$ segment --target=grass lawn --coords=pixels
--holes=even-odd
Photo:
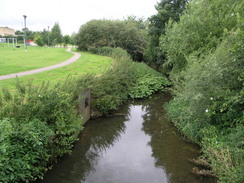
[[[69,65],[59,68],[48,71],[26,76],[19,77],[19,81],[22,82],[28,83],[29,80],[33,80],[34,84],[38,85],[42,83],[42,81],[50,81],[52,85],[53,84],[57,83],[59,81],[65,80],[65,78],[69,75],[76,76],[80,76],[89,73],[102,74],[112,63],[112,59],[108,57],[90,54],[91,53],[81,52],[81,57],[75,62]],[[0,89],[4,87],[6,87],[10,89],[14,89],[15,87],[16,82],[16,78],[12,78],[14,79],[1,80],[0,83]]]
[[[15,48],[15,50],[14,51],[12,47],[7,47],[6,43],[4,47],[0,47],[0,75],[3,75],[15,73],[31,70],[47,66],[56,64],[64,61],[70,58],[73,54],[65,51],[65,48],[45,48],[35,47],[29,46],[27,52],[24,51],[23,45],[22,44],[20,48]]]

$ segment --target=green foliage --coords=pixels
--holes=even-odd
[[[145,47],[145,43],[144,32],[139,27],[138,29],[138,24],[131,20],[124,21],[112,20],[93,20],[81,26],[79,31],[77,35],[77,42],[79,50],[89,51],[93,51],[93,49],[99,48],[107,46],[112,47],[120,47],[124,49],[131,55],[134,60],[141,60],[142,58],[143,51]]]
[[[132,87],[129,91],[129,94],[130,98],[135,99],[146,98],[158,91],[161,91],[166,87],[170,85],[170,83],[162,74],[147,66],[146,64],[142,63],[133,63],[135,74],[136,81],[135,82]]]
[[[6,88],[3,92],[3,97],[1,97],[0,109],[1,107],[0,117],[1,135],[0,147],[3,158],[0,163],[2,172],[0,181],[7,182],[16,182],[33,180],[39,177],[40,178],[50,165],[50,162],[66,153],[70,153],[74,143],[77,139],[77,135],[82,130],[82,121],[75,109],[77,101],[73,93],[69,93],[75,86],[75,82],[64,82],[66,83],[57,85],[53,88],[49,87],[49,85],[44,83],[40,86],[34,86],[30,82],[28,87],[17,83],[17,92],[9,92]]]
[[[238,17],[240,16],[243,9],[244,8],[243,1],[239,0],[210,0],[204,1],[195,0],[191,1],[184,14],[180,18],[180,23],[175,23],[169,22],[167,26],[167,30],[165,35],[161,37],[160,46],[161,50],[167,53],[167,60],[164,66],[167,68],[171,68],[177,72],[183,70],[187,64],[187,59],[190,54],[196,53],[196,55],[200,55],[216,48],[216,47],[222,39],[222,36],[227,32],[236,27],[238,23]]]
[[[42,176],[43,172],[47,170],[46,168],[50,157],[48,150],[48,147],[50,143],[50,140],[53,136],[53,132],[45,123],[38,120],[34,119],[28,121],[24,120],[20,120],[10,119],[5,118],[0,121],[0,129],[1,133],[0,142],[0,182],[28,182]]]
[[[177,97],[170,101],[166,106],[167,110],[167,114],[169,118],[173,121],[175,125],[179,130],[182,134],[183,134],[189,139],[194,142],[200,143],[201,141],[202,135],[200,131],[206,124],[205,121],[203,121],[199,122],[199,120],[194,118],[194,117],[192,114],[191,108],[189,106],[189,101],[187,101],[183,98],[181,98]]]
[[[37,45],[41,47],[44,45],[42,40],[42,36],[40,34],[34,37],[36,38],[34,40]]]
[[[155,7],[157,11],[157,14],[152,16],[149,18],[148,43],[145,52],[145,56],[151,65],[155,64],[159,66],[163,64],[165,60],[165,52],[162,52],[159,47],[159,42],[160,36],[165,34],[166,30],[166,25],[169,20],[172,20],[178,22],[180,16],[185,8],[185,6],[188,1],[189,0],[160,0]]]
[[[199,143],[203,146],[204,157],[208,159],[213,170],[221,182],[243,182],[243,141],[243,133],[242,133],[244,121],[243,88],[244,42],[243,22],[244,18],[241,12],[244,6],[243,1],[226,0],[202,1],[196,0],[190,2],[189,6],[181,17],[179,23],[169,23],[165,36],[161,38],[161,48],[167,52],[168,56],[167,66],[174,68],[170,74],[174,86],[173,90],[175,97],[167,106],[169,116],[180,130],[190,139]]]
[[[203,131],[205,135],[202,142],[203,146],[204,157],[208,159],[210,163],[213,170],[218,177],[220,182],[231,182],[240,183],[244,181],[243,172],[244,174],[244,169],[243,165],[244,161],[244,143],[240,139],[244,138],[243,132],[244,128],[243,125],[239,125],[235,128],[231,128],[223,131],[213,126],[204,127]]]
[[[180,73],[183,80],[175,81],[175,92],[179,100],[187,101],[190,109],[190,114],[185,114],[187,119],[192,115],[194,119],[198,119],[201,123],[204,121],[217,125],[222,128],[225,127],[231,127],[238,123],[243,123],[243,69],[239,66],[244,64],[243,58],[238,54],[243,53],[243,48],[241,38],[242,32],[237,31],[233,37],[232,32],[218,47],[215,52],[207,54],[201,60],[194,57],[189,58],[189,65],[185,71]],[[238,47],[238,50],[233,49]]]
[[[145,64],[132,62],[130,57],[125,50],[119,48],[103,47],[101,48],[93,49],[94,53],[105,55],[111,57],[115,60],[113,67],[109,68],[104,74],[99,77],[95,77],[91,75],[87,75],[86,77],[80,78],[79,83],[84,86],[91,88],[93,99],[93,108],[98,110],[105,115],[110,113],[117,109],[121,104],[127,101],[128,97],[135,99],[138,98],[144,98],[149,96],[155,92],[162,89],[170,83],[159,73],[149,67]]]
[[[110,55],[111,57],[115,59],[115,63],[114,63],[113,67],[109,68],[103,75],[96,79],[97,81],[93,87],[93,91],[92,92],[93,96],[95,99],[95,104],[98,109],[104,114],[108,114],[110,112],[114,110],[120,105],[126,101],[127,101],[129,88],[131,88],[132,84],[135,82],[134,71],[133,63],[130,57],[124,50],[119,48],[115,48]]]
[[[54,46],[62,43],[62,35],[61,30],[59,24],[60,23],[55,23],[55,24],[52,28],[50,34],[50,45]]]
[[[63,35],[63,40],[64,46],[66,46],[71,43],[71,39],[69,35],[65,35],[64,37]]]
[[[155,76],[147,75],[146,75],[143,77],[138,79],[136,85],[131,89],[129,94],[131,98],[137,99],[142,98],[146,98],[153,94],[154,93],[159,90],[163,90],[164,86],[168,85],[164,82],[166,81],[164,78]]]

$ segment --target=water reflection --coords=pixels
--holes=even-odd
[[[53,170],[49,171],[42,182],[49,183],[141,183],[165,183],[170,182],[174,183],[189,182],[193,183],[196,182],[212,182],[206,179],[200,180],[193,175],[189,173],[193,165],[189,163],[188,159],[196,158],[199,154],[197,147],[184,141],[172,125],[165,117],[165,112],[162,108],[163,103],[168,100],[169,95],[158,95],[145,101],[138,101],[123,107],[120,112],[127,115],[121,116],[116,116],[108,118],[102,118],[90,121],[83,132],[80,136],[81,140],[76,145],[71,155],[64,157],[59,163],[54,166]]]
[[[75,183],[82,182],[85,178],[88,175],[92,172],[96,171],[95,166],[98,164],[99,160],[106,151],[107,149],[112,147],[115,142],[119,141],[122,133],[123,135],[126,127],[124,121],[126,121],[126,116],[118,116],[111,118],[106,118],[106,123],[104,123],[104,119],[100,118],[101,119],[93,120],[89,121],[89,125],[85,125],[85,130],[81,133],[79,137],[81,140],[78,141],[71,155],[68,155],[63,158],[54,166],[52,170],[48,171],[43,180],[36,181],[39,183],[45,182],[46,183]]]
[[[159,95],[155,96],[155,97],[144,102],[144,109],[146,112],[143,117],[144,121],[143,126],[143,131],[151,137],[149,144],[152,149],[152,155],[155,160],[155,166],[164,168],[169,179],[169,182],[174,182],[178,183],[191,182],[191,183],[198,182],[214,182],[213,180],[206,178],[202,179],[191,174],[191,170],[193,166],[189,160],[195,158],[199,157],[199,147],[195,145],[185,141],[175,128],[172,123],[169,122],[166,117],[166,112],[162,106],[166,102],[170,99],[170,95],[166,92],[163,98]]]

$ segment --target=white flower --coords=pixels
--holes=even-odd
[[[41,95],[38,95],[38,97],[41,97]]]
[[[207,109],[205,110],[206,114],[209,110]]]
[[[210,97],[210,100],[213,100],[213,97]]]
[[[231,16],[234,16],[236,14],[232,13]]]

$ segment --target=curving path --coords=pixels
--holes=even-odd
[[[29,75],[37,73],[46,71],[61,67],[68,65],[76,61],[80,58],[81,55],[79,53],[73,52],[72,53],[71,48],[68,48],[66,51],[74,54],[74,56],[67,60],[63,62],[58,64],[45,67],[41,68],[28,71],[21,72],[12,74],[4,75],[0,76],[0,80],[10,79],[11,78],[15,78],[20,76]]]

